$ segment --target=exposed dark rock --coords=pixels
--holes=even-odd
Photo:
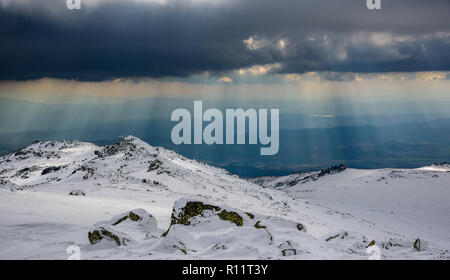
[[[247,212],[245,214],[251,219],[253,220],[255,216],[251,213]]]
[[[101,227],[89,232],[88,235],[89,240],[91,244],[95,244],[99,242],[104,239],[111,240],[113,241],[119,246],[125,243],[127,239],[122,239],[122,240],[115,234],[108,230],[103,227]]]
[[[17,177],[19,177],[24,179],[29,178],[28,175],[29,173],[34,172],[35,172],[41,169],[41,168],[37,166],[34,166],[30,167],[24,168],[20,170],[15,174],[12,176]]]
[[[373,240],[365,247],[367,248],[375,245],[377,243]]]
[[[297,254],[296,249],[285,249],[281,251],[282,255],[285,256],[290,256],[295,255]]]
[[[243,219],[238,213],[231,211],[222,210],[218,215],[222,220],[230,221],[230,222],[234,223],[238,226],[242,226],[243,224]]]
[[[306,229],[304,225],[300,223],[296,223],[298,224],[296,226],[299,231],[303,231],[306,232]]]
[[[157,171],[157,175],[159,175],[165,173],[169,175],[171,174],[171,172],[167,170],[159,170]]]
[[[131,155],[130,152],[133,152],[137,150],[137,146],[133,143],[133,139],[130,139],[124,138],[119,140],[119,141],[112,145],[105,146],[101,151],[95,151],[95,155],[96,155],[100,158],[117,155],[117,154],[122,153],[128,154]]]
[[[28,155],[28,151],[23,150],[19,150],[13,154],[16,156],[24,156]]]
[[[108,221],[97,223],[94,229],[89,231],[88,236],[91,244],[94,244],[104,239],[114,241],[118,246],[127,244],[127,243],[136,241],[136,238],[143,238],[132,235],[127,235],[130,231],[134,233],[139,232],[146,238],[158,231],[156,220],[152,215],[148,213],[143,209],[135,209],[116,216]]]
[[[338,234],[333,236],[328,237],[325,241],[327,242],[331,240],[339,237],[341,235]]]
[[[329,242],[330,241],[339,237],[342,239],[344,239],[347,235],[348,237],[348,233],[347,232],[344,232],[328,237],[325,241]]]
[[[158,169],[162,166],[162,162],[159,160],[155,160],[151,162],[148,168],[147,172],[149,172],[154,171]]]
[[[191,218],[202,215],[204,211],[209,210],[214,211],[217,216],[222,220],[229,221],[239,226],[243,226],[243,218],[237,213],[232,211],[228,211],[216,206],[197,201],[189,201],[176,213],[175,209],[173,210],[171,220],[171,224],[166,232],[161,236],[163,237],[167,236],[172,225],[180,224],[183,225],[191,225]]]
[[[69,194],[69,195],[78,196],[84,196],[86,195],[84,191],[82,190],[72,190]]]
[[[138,215],[132,212],[130,212],[129,216],[128,216],[130,220],[134,221],[135,222],[136,222],[142,219],[143,218]]]
[[[212,249],[215,250],[226,250],[227,248],[227,246],[223,244],[215,244]]]
[[[128,215],[124,216],[112,224],[114,226],[128,219],[130,219],[132,221],[136,222],[142,219],[143,218],[136,214],[131,211],[130,211]]]
[[[267,230],[267,227],[260,224],[260,221],[257,221],[254,226],[257,229],[262,229],[266,231],[268,235],[271,242],[273,241],[273,237],[271,233]]]
[[[256,221],[258,222],[254,225],[255,228],[260,229],[265,229],[268,227],[260,225],[260,221]]]
[[[302,184],[311,181],[315,181],[324,176],[338,173],[344,171],[346,168],[346,166],[342,164],[330,167],[317,172],[306,173],[300,172],[295,172],[288,176],[286,180],[279,182],[275,184],[274,188],[277,189],[285,187],[290,187],[294,186],[298,184]],[[250,180],[260,185],[264,186],[264,179]],[[266,178],[271,178],[269,177],[263,177]],[[272,177],[275,178],[277,177]]]
[[[84,166],[82,166],[75,170],[72,174],[76,173],[78,171],[86,172],[86,173],[83,177],[84,180],[86,180],[93,176],[95,172],[95,169],[88,167],[87,167],[83,165]]]
[[[221,209],[222,208],[216,206],[205,204],[201,202],[190,201],[186,203],[186,204],[181,210],[177,217],[176,218],[173,214],[172,217],[172,224],[177,224],[190,225],[190,219],[193,217],[200,215],[206,210],[211,210],[220,211]]]
[[[289,240],[284,242],[279,245],[278,244],[278,248],[282,249],[281,252],[282,256],[290,256],[295,255],[297,254],[297,250],[293,247],[292,241],[291,243]]]
[[[421,251],[422,247],[421,249],[421,241],[420,239],[416,239],[414,242],[413,246],[415,250],[416,249],[417,251]]]
[[[62,169],[62,166],[50,166],[52,167],[45,168],[41,173],[41,175],[45,175],[52,172],[58,171]]]
[[[6,180],[0,179],[0,188],[4,188],[14,192],[15,191],[23,190],[23,188],[13,183],[8,180]]]

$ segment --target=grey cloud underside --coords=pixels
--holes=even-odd
[[[188,76],[206,71],[215,74],[255,65],[279,63],[283,66],[274,70],[280,73],[300,73],[308,71],[375,72],[450,70],[450,1],[439,0],[429,1],[412,0],[396,1],[382,1],[382,11],[369,11],[362,0],[332,1],[249,0],[220,5],[199,4],[191,5],[181,1],[171,1],[164,5],[123,1],[103,2],[97,6],[89,6],[80,11],[70,11],[65,8],[65,1],[46,0],[42,1],[22,1],[16,5],[0,8],[0,80],[21,80],[49,77],[96,81],[124,77],[147,77]],[[251,50],[242,42],[250,36],[268,42],[260,48]],[[376,33],[388,34],[392,38],[382,43],[370,36]],[[284,38],[288,43],[282,51],[275,42]]]

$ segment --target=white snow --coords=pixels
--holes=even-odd
[[[364,170],[348,169],[322,173],[318,172],[246,180],[230,174],[224,170],[185,158],[171,151],[154,147],[130,135],[115,145],[104,147],[74,141],[38,142],[18,152],[0,158],[0,259],[67,259],[66,248],[71,245],[80,245],[82,259],[131,259],[216,258],[285,259],[367,259],[366,246],[373,240],[381,249],[382,258],[403,259],[449,259],[450,241],[450,174],[448,167],[436,166],[418,169],[396,169]],[[160,236],[169,228],[175,200],[180,206],[190,201],[198,201],[237,213],[244,219],[242,227],[220,218],[217,211],[208,210],[193,218],[190,225],[172,225],[165,237]],[[103,225],[133,241],[123,245],[104,245],[106,241],[91,245],[88,238],[88,232]],[[133,210],[140,213],[148,213],[157,220],[143,227],[128,220],[119,226],[111,226],[111,221]],[[413,243],[419,237],[422,245],[421,251],[414,250]],[[68,195],[73,190],[82,190],[86,196]],[[305,227],[306,232],[297,230],[298,223]],[[254,227],[258,220],[261,227]],[[175,215],[181,210],[175,207]]]

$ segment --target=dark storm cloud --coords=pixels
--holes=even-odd
[[[0,80],[22,80],[48,77],[84,80],[102,80],[120,77],[146,77],[187,76],[206,71],[217,73],[263,64],[278,63],[282,65],[277,71],[281,73],[300,73],[308,71],[376,72],[442,70],[450,70],[450,1],[439,0],[429,1],[416,0],[392,1],[382,0],[382,11],[371,11],[366,8],[364,0],[316,0],[294,1],[285,0],[271,1],[266,0],[224,1],[168,1],[164,3],[150,3],[143,1],[99,1],[95,5],[85,1],[82,11],[71,11],[66,9],[64,0],[18,1],[0,1]],[[243,43],[252,36],[254,42]],[[279,40],[283,40],[286,46],[281,46]]]

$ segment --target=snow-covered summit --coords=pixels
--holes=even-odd
[[[425,167],[418,168],[418,170],[438,171],[445,172],[450,172],[450,163],[448,162],[444,162],[440,163],[435,163],[429,166],[425,166]]]
[[[374,243],[381,248],[381,258],[449,258],[450,242],[450,224],[447,218],[450,214],[450,172],[432,169],[394,169],[364,170],[350,169],[341,165],[315,172],[294,174],[280,177],[267,177],[245,180],[226,171],[183,156],[160,147],[154,147],[133,136],[128,136],[114,144],[103,147],[76,141],[51,141],[37,142],[12,154],[0,157],[0,259],[21,258],[67,258],[66,247],[75,244],[81,247],[82,258],[325,258],[346,258],[367,259],[366,247]],[[420,242],[420,248],[413,247]]]

